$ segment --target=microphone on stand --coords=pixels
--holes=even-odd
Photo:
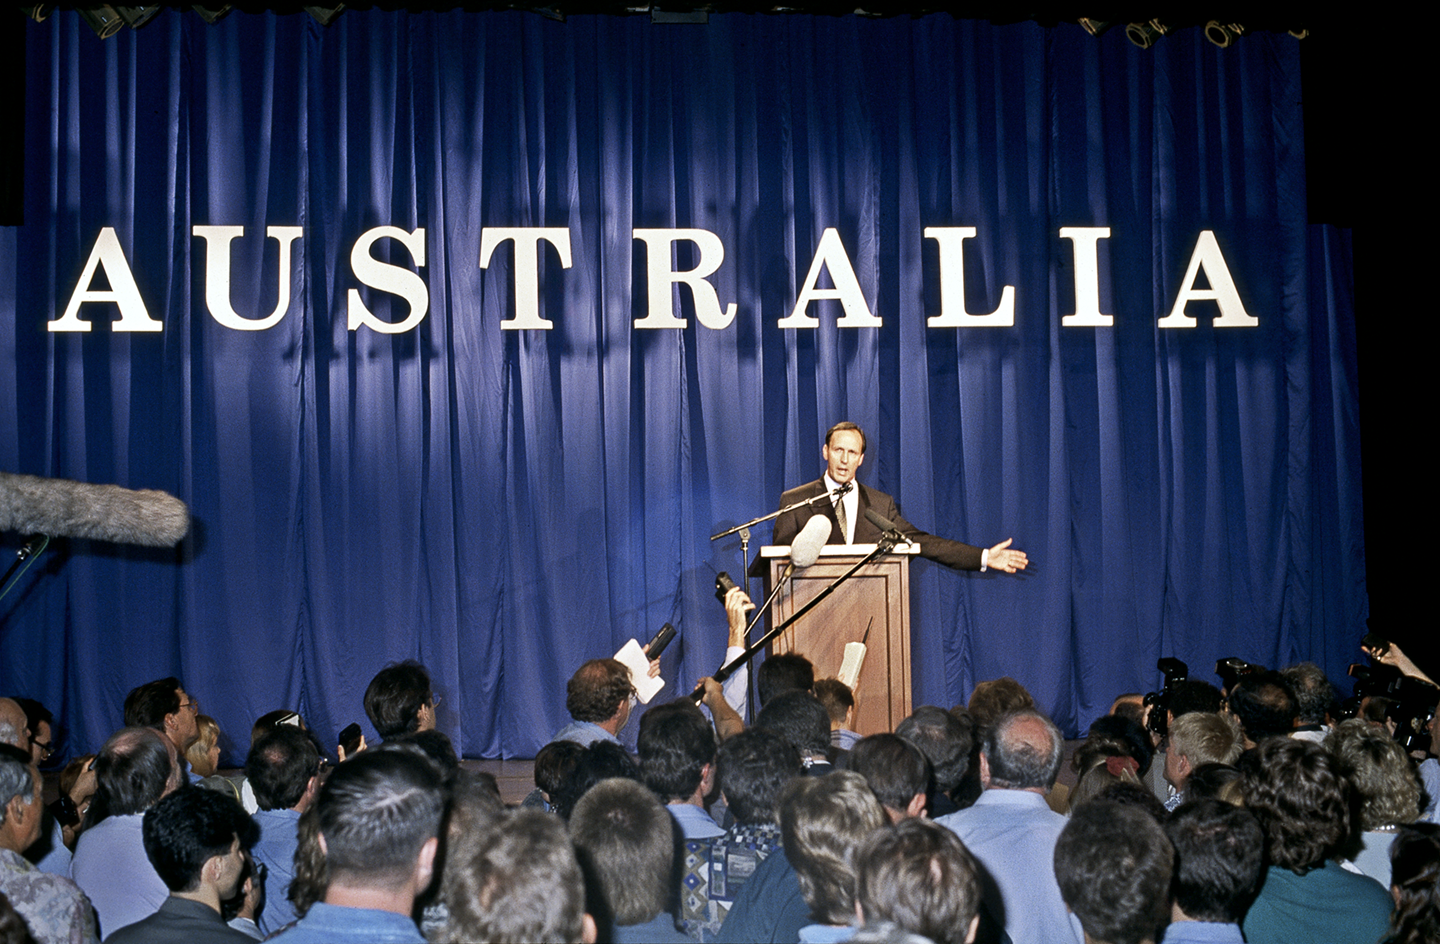
[[[186,535],[189,525],[189,513],[185,504],[173,496],[159,490],[132,490],[113,485],[97,485],[66,480],[0,472],[0,531],[6,531],[160,547],[174,546]]]
[[[896,540],[902,540],[907,544],[915,543],[909,536],[900,531],[895,523],[874,511],[867,508],[864,513],[868,520],[883,532],[892,532],[897,536]]]

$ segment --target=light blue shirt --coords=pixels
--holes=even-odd
[[[317,901],[299,922],[288,930],[271,939],[278,944],[376,944],[427,944],[414,922],[407,916],[381,910],[341,907]]]
[[[72,878],[95,906],[102,938],[125,926],[139,921],[156,912],[169,897],[169,891],[152,866],[144,850],[142,834],[143,813],[111,816],[81,833],[72,862]]]
[[[616,744],[622,743],[616,737],[596,723],[587,721],[573,721],[560,730],[551,740],[556,741],[568,740],[587,747],[598,741],[606,741]]]
[[[1014,944],[1083,944],[1083,932],[1078,921],[1067,911],[1053,872],[1054,846],[1067,820],[1050,809],[1042,795],[1025,790],[987,789],[973,806],[939,818],[935,821],[953,830],[989,873],[982,877],[982,899],[997,918],[1003,908],[1004,927]]]
[[[673,803],[668,805],[668,809],[679,825],[684,839],[705,839],[724,835],[725,831],[702,808],[686,803]]]
[[[1169,924],[1160,944],[1245,944],[1239,924],[1190,921],[1180,921]]]
[[[265,883],[265,906],[257,924],[268,936],[298,918],[293,906],[287,897],[287,890],[294,877],[294,859],[298,844],[298,827],[300,813],[287,809],[257,811],[253,817],[261,830],[261,837],[251,850],[254,859],[265,864],[267,871]]]
[[[1420,818],[1422,822],[1440,823],[1440,762],[1435,758],[1428,758],[1419,765],[1418,771],[1428,798],[1428,806]]]

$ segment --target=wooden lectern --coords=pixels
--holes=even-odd
[[[909,557],[919,552],[917,545],[900,546],[862,568],[813,609],[772,641],[768,655],[794,651],[807,656],[814,663],[816,679],[838,675],[847,642],[861,642],[870,626],[865,661],[856,686],[856,730],[863,735],[891,731],[911,713],[911,691],[909,609]],[[875,545],[826,545],[815,564],[795,574],[775,600],[768,615],[772,627],[780,624],[873,550]],[[760,559],[765,561],[766,594],[772,590],[790,560],[790,546],[765,546],[760,549]]]

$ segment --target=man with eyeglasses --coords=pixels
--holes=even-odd
[[[174,745],[183,766],[185,752],[199,737],[197,718],[199,713],[199,702],[187,693],[177,678],[169,677],[141,685],[130,691],[124,702],[124,722],[127,727],[149,727],[159,732]],[[197,783],[202,779],[189,770],[186,765],[190,783]]]
[[[436,729],[436,708],[440,700],[433,691],[429,674],[423,665],[411,660],[385,666],[370,682],[364,695],[364,710],[381,738],[387,740],[402,734]]]

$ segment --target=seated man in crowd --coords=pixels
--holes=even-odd
[[[363,701],[366,714],[382,739],[387,740],[403,734],[432,730],[436,727],[435,709],[437,704],[428,671],[418,662],[408,660],[386,666],[372,679],[365,692]]]
[[[199,703],[187,694],[176,677],[168,677],[138,686],[127,694],[124,704],[124,722],[127,727],[148,727],[160,732],[174,747],[183,769],[189,771],[183,760],[184,754],[199,737],[198,721]],[[200,776],[189,774],[190,782],[199,782]]]
[[[953,830],[986,869],[982,879],[982,907],[995,925],[1002,927],[1015,944],[1078,944],[1083,938],[1082,928],[1066,907],[1052,871],[1043,866],[1052,861],[1055,843],[1066,823],[1065,817],[1050,810],[1044,797],[1058,776],[1063,743],[1059,730],[1048,719],[1031,709],[998,716],[986,729],[980,756],[980,778],[986,788],[974,805],[936,821]]]
[[[791,690],[775,696],[762,708],[755,721],[756,727],[769,729],[782,736],[799,750],[807,776],[823,776],[835,770],[829,758],[830,746],[829,716],[814,695],[807,691]]]
[[[594,944],[597,938],[595,921],[585,910],[585,884],[571,841],[560,818],[535,810],[520,810],[501,814],[489,828],[448,852],[441,893],[449,918],[434,939],[439,944],[468,944],[479,941],[516,942],[520,944]]]
[[[1240,758],[1245,806],[1255,815],[1264,833],[1269,865],[1260,893],[1243,921],[1244,937],[1251,944],[1274,944],[1297,941],[1325,941],[1329,944],[1372,944],[1385,935],[1392,902],[1385,888],[1373,879],[1347,871],[1332,860],[1350,830],[1350,789],[1336,762],[1322,747],[1308,741],[1274,736]]]
[[[552,741],[569,740],[587,747],[596,740],[619,744],[618,734],[628,722],[635,693],[628,668],[615,659],[594,659],[586,662],[576,671],[567,684],[566,707],[573,721],[555,734]]]
[[[721,792],[736,823],[722,836],[710,840],[686,841],[681,898],[683,923],[692,938],[714,941],[735,902],[745,894],[753,917],[760,921],[775,913],[766,903],[772,888],[764,884],[763,864],[780,846],[780,833],[776,818],[777,799],[790,781],[803,775],[798,751],[788,741],[771,731],[755,727],[721,743],[717,756],[717,775]],[[795,899],[803,905],[792,870],[788,872]],[[742,937],[751,935],[737,923],[731,930]]]
[[[181,785],[182,775],[174,743],[149,727],[127,727],[113,734],[102,747],[94,766],[98,785],[72,860],[72,877],[96,908],[100,931],[105,937],[156,912],[169,896],[169,890],[144,853],[142,814]]]
[[[671,910],[675,894],[673,871],[677,827],[653,794],[636,781],[618,778],[598,783],[579,800],[570,819],[570,834],[587,881],[589,911],[596,919],[601,939],[621,944],[629,942],[687,942]]]
[[[848,770],[817,778],[805,777],[792,782],[779,799],[779,816],[785,855],[795,871],[813,923],[799,930],[800,943],[847,941],[854,933],[857,917],[855,895],[857,862],[854,854],[862,842],[886,822],[883,810],[861,776]]]
[[[974,725],[967,712],[960,716],[933,705],[917,707],[896,729],[895,733],[918,747],[931,764],[932,782],[928,788],[928,814],[934,819],[957,811],[959,807],[954,796],[969,771],[971,753],[974,746]]]
[[[1277,671],[1263,671],[1242,676],[1231,690],[1226,703],[1228,711],[1237,719],[1244,733],[1244,745],[1247,750],[1268,737],[1289,737],[1294,730],[1298,717],[1298,710],[1294,694],[1288,681]]]
[[[1232,718],[1218,713],[1191,712],[1174,719],[1170,726],[1168,736],[1168,748],[1164,756],[1163,775],[1173,793],[1166,803],[1167,808],[1172,810],[1184,802],[1185,787],[1192,770],[1205,764],[1216,763],[1233,765],[1242,751],[1242,735]]]
[[[241,879],[245,851],[259,831],[235,798],[214,791],[189,784],[163,798],[143,815],[143,837],[146,854],[171,893],[157,912],[106,937],[115,944],[247,944],[253,939],[227,925],[221,914],[221,902],[234,895]]]
[[[837,679],[828,678],[815,681],[813,688],[815,694],[825,708],[830,718],[832,747],[839,751],[849,752],[861,737],[853,728],[855,723],[856,711],[854,696],[849,687]]]
[[[70,879],[43,872],[24,858],[23,854],[41,834],[43,805],[41,780],[28,752],[7,743],[0,746],[0,892],[10,903],[29,928],[30,936],[39,944],[91,944],[98,940],[94,913],[89,901]]]
[[[923,816],[926,808],[928,787],[931,780],[930,766],[920,749],[896,734],[882,733],[868,736],[857,742],[848,759],[848,768],[861,775],[882,805],[889,821],[895,823],[906,818]]]
[[[411,916],[416,897],[431,884],[445,802],[438,770],[414,748],[370,749],[339,765],[321,788],[315,804],[319,845],[323,852],[328,881],[322,899],[311,905],[304,917],[272,940],[286,944],[315,944],[385,941],[395,944],[425,944]]]
[[[920,935],[938,944],[969,944],[976,939],[980,901],[978,877],[980,866],[952,831],[924,818],[912,817],[873,832],[856,853],[857,874],[856,893],[861,923],[868,928],[885,921],[913,934]]]
[[[266,731],[253,745],[246,761],[246,776],[256,798],[258,810],[254,817],[262,833],[252,849],[253,858],[266,866],[264,909],[257,923],[266,934],[274,933],[298,917],[286,894],[294,873],[294,860],[298,842],[297,831],[300,816],[313,805],[319,786],[320,756],[309,733],[297,727],[282,726]]]
[[[705,802],[714,787],[716,739],[710,724],[695,704],[686,697],[650,708],[641,718],[637,743],[638,756],[645,783],[668,807],[685,839],[704,839],[722,835],[724,831],[707,813]]]
[[[1154,944],[1170,915],[1169,889],[1175,853],[1159,824],[1148,814],[1137,808],[1097,799],[1075,809],[1055,845],[1053,868],[1066,905],[1076,914],[1083,928],[1087,944]]]
[[[1162,944],[1244,944],[1240,923],[1257,889],[1263,864],[1264,838],[1258,823],[1250,812],[1219,800],[1203,800],[1185,804],[1174,811],[1164,827],[1175,851],[1176,861],[1172,879],[1173,902],[1170,921]]]
[[[791,652],[768,656],[760,665],[756,676],[759,701],[762,709],[776,696],[785,692],[795,690],[813,693],[814,681],[814,671],[812,663],[803,655]]]
[[[1330,730],[1327,724],[1328,715],[1332,705],[1336,700],[1335,688],[1321,668],[1313,662],[1302,662],[1285,668],[1280,672],[1290,685],[1296,700],[1297,721],[1290,736],[1319,743],[1324,741]]]

